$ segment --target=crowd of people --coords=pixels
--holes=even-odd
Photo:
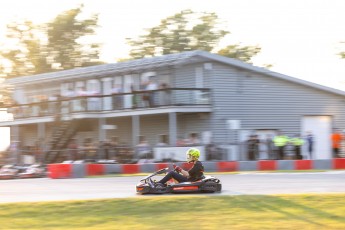
[[[12,106],[9,110],[15,117],[38,116],[42,116],[50,114],[61,113],[65,114],[69,112],[95,111],[113,109],[113,110],[127,108],[153,107],[167,105],[171,105],[171,94],[168,83],[162,82],[158,82],[155,76],[151,76],[147,80],[142,82],[138,85],[131,84],[130,86],[116,83],[113,84],[110,92],[105,94],[99,90],[94,86],[90,88],[83,86],[74,86],[70,85],[60,93],[49,92],[46,94],[41,94],[29,96],[27,102],[32,105],[30,106],[13,101],[8,104]],[[109,106],[106,101],[102,97],[109,98]]]
[[[244,143],[247,151],[247,160],[256,160],[260,159],[260,147],[264,145],[264,150],[267,155],[267,159],[283,160],[284,159],[311,159],[315,158],[314,154],[315,148],[315,137],[311,131],[308,131],[305,136],[302,136],[297,134],[290,136],[290,137],[281,132],[279,132],[274,136],[270,134],[266,136],[266,138],[260,140],[259,136],[254,134],[249,136],[248,140]],[[334,130],[330,137],[331,144],[332,150],[332,157],[337,158],[341,157],[341,149],[342,145],[345,141],[345,135],[338,129],[334,129]],[[305,147],[307,151],[308,155],[304,156],[302,154],[302,148]]]
[[[76,161],[79,160],[98,160],[103,159],[112,160],[117,163],[136,163],[141,161],[146,162],[154,162],[154,148],[159,147],[169,147],[167,135],[161,135],[159,141],[153,146],[148,142],[145,136],[139,136],[139,143],[135,146],[131,146],[124,142],[120,142],[117,137],[113,137],[109,140],[95,142],[90,138],[86,138],[81,142],[74,138],[71,139],[66,147],[61,150],[60,157],[61,161],[66,160]],[[276,135],[267,134],[265,138],[260,139],[258,135],[254,134],[250,136],[244,143],[245,155],[242,148],[240,152],[242,155],[239,160],[253,160],[270,159],[274,160],[295,159],[315,159],[314,153],[315,149],[315,137],[312,132],[308,131],[305,136],[293,135],[290,137],[279,131]],[[219,145],[212,143],[205,145],[200,140],[197,133],[192,133],[186,138],[178,137],[175,147],[198,146],[205,146],[205,160],[222,160],[226,159],[226,153],[224,149],[219,147]],[[8,153],[17,151],[17,155],[33,155],[38,163],[44,163],[45,155],[47,151],[46,144],[43,140],[38,140],[34,146],[21,146],[19,142],[13,142],[8,149]],[[335,129],[330,138],[333,156],[335,158],[342,157],[342,148],[345,142],[345,136],[339,129]],[[302,148],[307,150],[308,155],[302,155]],[[8,154],[9,158],[14,155]],[[265,153],[263,158],[262,156],[263,151]]]

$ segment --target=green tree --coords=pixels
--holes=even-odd
[[[256,55],[261,51],[261,48],[257,46],[241,46],[236,44],[234,45],[230,45],[218,51],[218,54],[224,56],[237,59],[246,62],[250,62],[251,58]]]
[[[3,66],[1,67],[2,71],[2,77],[11,76],[9,77],[17,76],[33,74],[43,72],[48,70],[48,66],[45,60],[46,53],[43,46],[41,45],[39,37],[39,27],[34,25],[31,21],[24,21],[14,22],[7,25],[7,31],[6,36],[9,41],[9,45],[2,45],[2,50],[0,50],[0,55],[3,60],[2,65],[6,61],[9,65],[7,68]]]
[[[83,6],[82,5],[76,8],[68,10],[58,15],[55,19],[48,23],[40,25],[34,25],[31,21],[27,20],[22,22],[14,22],[7,25],[7,38],[10,42],[11,46],[7,46],[3,45],[0,51],[0,55],[2,67],[1,75],[7,77],[12,77],[36,74],[50,72],[64,69],[101,64],[99,57],[100,44],[91,42],[85,38],[91,38],[95,33],[98,21],[98,15],[92,15],[89,19],[80,20]],[[10,67],[4,67],[4,63],[9,63]]]
[[[180,52],[194,50],[201,50],[211,52],[215,52],[219,42],[225,36],[230,33],[229,31],[222,29],[222,24],[216,14],[207,12],[197,13],[190,10],[186,10],[162,20],[159,25],[149,29],[147,29],[147,33],[136,38],[128,38],[128,44],[132,47],[129,54],[131,58],[136,59]],[[230,45],[218,51],[220,55],[236,58],[247,62],[255,55],[260,52],[260,47],[245,46],[241,47],[237,45]]]
[[[98,26],[98,15],[93,15],[89,18],[84,20],[79,19],[83,6],[81,5],[80,7],[66,11],[60,14],[51,22],[47,24],[48,45],[47,46],[52,64],[60,69],[69,69],[79,67],[101,64],[100,60],[99,60],[100,44],[87,42],[87,39],[91,39],[95,32]]]
[[[343,59],[345,59],[345,51],[343,51],[337,54]],[[345,44],[344,40],[343,42],[339,42],[342,44]]]
[[[5,79],[6,78],[0,78],[0,107],[12,104],[12,97],[13,87],[10,85],[4,83]]]

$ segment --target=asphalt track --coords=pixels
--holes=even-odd
[[[116,177],[91,178],[69,179],[52,179],[46,178],[26,179],[4,180],[0,181],[0,203],[23,202],[53,201],[70,200],[100,199],[109,198],[121,198],[136,197],[138,198],[158,195],[138,195],[135,191],[135,184],[144,176],[120,176]],[[209,174],[215,176],[222,181],[223,189],[221,193],[211,194],[206,195],[252,195],[256,194],[261,195],[286,194],[303,194],[310,193],[314,194],[321,193],[345,193],[345,171],[327,171],[325,172],[277,173],[245,172],[237,174]],[[165,194],[157,196],[178,196],[180,195]],[[206,194],[200,194],[202,197]]]

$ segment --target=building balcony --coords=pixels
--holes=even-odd
[[[57,115],[67,119],[95,118],[139,115],[175,112],[211,112],[211,98],[210,89],[206,88],[170,88],[148,91],[137,91],[129,93],[122,93],[106,95],[89,95],[58,98],[55,100],[46,100],[33,103],[7,106],[8,113],[13,113],[14,121],[0,121],[0,126],[53,121]]]

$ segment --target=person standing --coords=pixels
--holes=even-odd
[[[274,149],[274,145],[272,137],[271,133],[270,135],[269,133],[266,137],[265,143],[266,147],[266,151],[267,153],[268,159],[276,159],[275,152],[273,151]]]
[[[333,152],[333,157],[336,158],[340,157],[340,152],[341,142],[343,139],[343,137],[339,130],[336,130],[336,128],[332,134],[331,133],[331,137]]]
[[[256,135],[250,135],[249,139],[247,140],[248,156],[248,160],[256,160],[257,156],[258,156],[259,148],[259,144],[260,142]]]
[[[155,76],[151,76],[149,79],[148,83],[146,87],[146,90],[149,91],[149,99],[148,97],[149,105],[150,107],[154,107],[155,105],[155,90],[159,89],[158,88],[158,85],[154,77]]]
[[[280,160],[284,159],[284,154],[285,156],[284,150],[285,152],[285,147],[289,141],[287,136],[284,135],[280,132],[278,132],[278,135],[274,137],[273,141],[276,148],[277,148],[278,152],[277,156],[278,160]]]
[[[310,160],[311,159],[312,159],[314,141],[314,137],[311,131],[308,131],[305,140],[306,138],[307,147]]]
[[[303,139],[299,137],[300,136],[296,134],[295,136],[294,134],[294,137],[290,139],[290,143],[293,145],[295,154],[295,159],[303,159],[303,156],[301,154],[301,147],[304,143],[304,140]]]

